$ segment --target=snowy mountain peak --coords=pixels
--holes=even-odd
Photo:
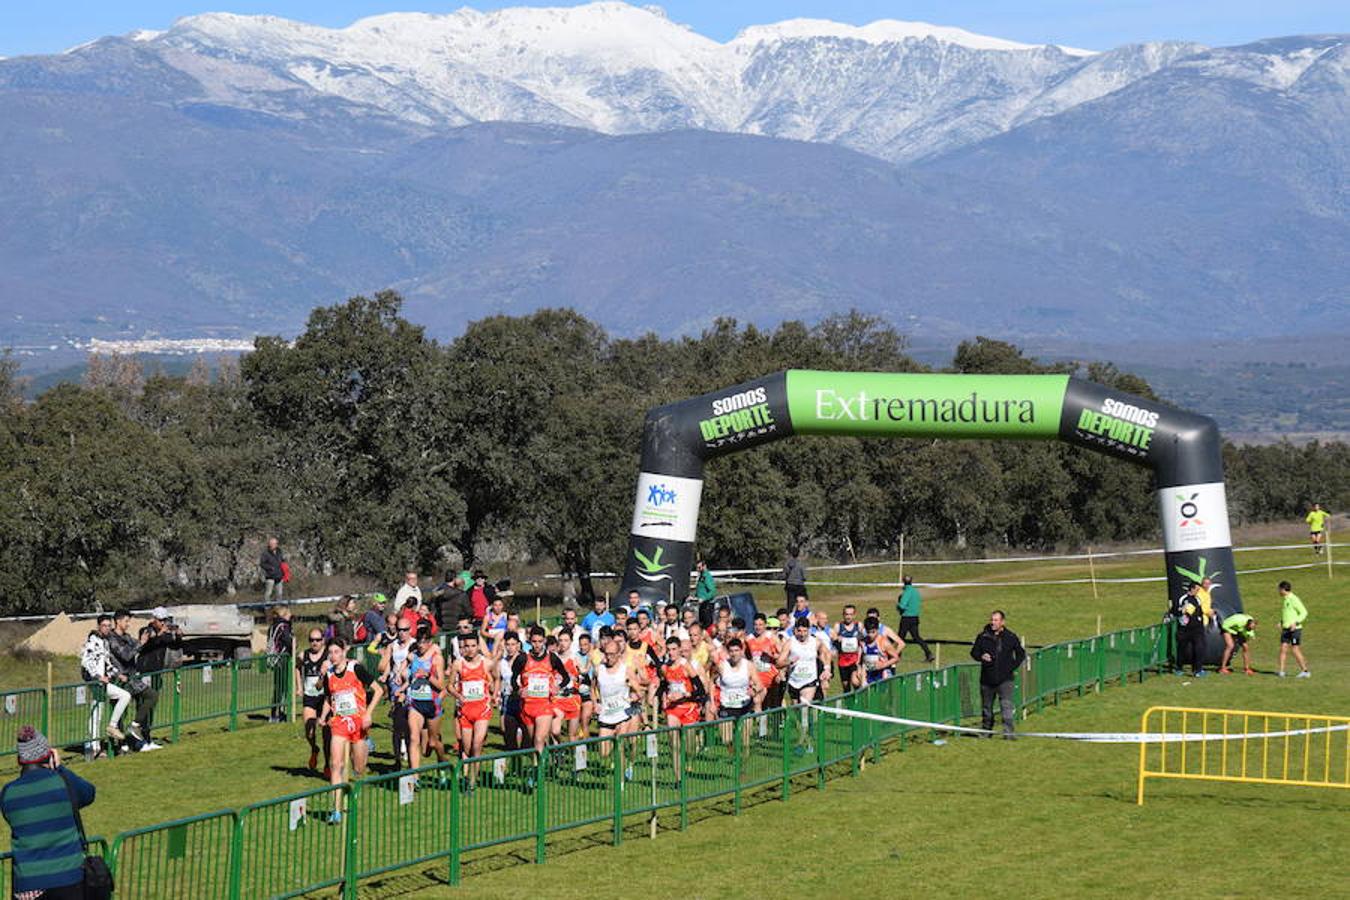
[[[180,19],[167,32],[129,37],[202,86],[197,100],[302,120],[315,114],[314,96],[337,100],[352,113],[437,128],[492,120],[561,125],[617,134],[689,129],[728,131],[833,143],[891,160],[917,160],[963,146],[1110,93],[1202,48],[1186,45],[1142,45],[1099,54],[1044,44],[1025,44],[929,23],[883,20],[860,26],[815,19],[797,19],[749,27],[724,44],[670,20],[661,9],[610,1],[570,7],[517,7],[484,12],[468,8],[445,14],[408,12],[373,15],[336,30],[276,17],[210,13]],[[1269,78],[1286,79],[1303,58],[1292,58]]]
[[[751,45],[774,41],[807,39],[824,37],[856,40],[872,44],[932,39],[973,49],[990,50],[1029,50],[1036,46],[972,33],[958,28],[932,25],[927,23],[892,20],[877,20],[862,27],[820,19],[798,18],[772,24],[751,26],[741,31],[732,42]]]

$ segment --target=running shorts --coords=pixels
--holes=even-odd
[[[360,716],[334,716],[328,721],[332,736],[341,737],[351,742],[362,740],[367,737],[367,730]]]
[[[324,699],[323,695],[315,696],[309,696],[307,695],[303,697],[303,708],[313,710],[317,713],[322,711]]]
[[[717,714],[718,719],[728,719],[726,718],[738,719],[752,713],[754,710],[753,704],[748,704],[742,707],[734,708],[719,707]]]
[[[817,697],[819,693],[820,682],[817,680],[799,687],[795,687],[789,684],[788,689],[789,697],[795,702],[800,700],[801,692],[809,688],[813,688],[817,690]]]
[[[434,698],[430,700],[420,699],[411,701],[410,708],[418,712],[426,720],[430,721],[439,718],[442,714],[441,702],[439,698]]]
[[[523,726],[528,729],[533,729],[537,719],[545,717],[551,718],[554,714],[554,708],[552,702],[546,699],[526,699],[522,705],[519,718]]]
[[[682,727],[697,724],[701,719],[699,706],[696,702],[684,701],[666,707],[665,714],[669,717],[674,716]]]
[[[581,698],[575,695],[556,698],[553,704],[554,716],[559,716],[568,721],[580,720]]]
[[[1281,643],[1293,646],[1297,646],[1301,645],[1302,631],[1302,627],[1296,628],[1282,629],[1281,634]]]

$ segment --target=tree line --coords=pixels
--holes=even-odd
[[[769,330],[723,318],[697,336],[616,338],[572,310],[476,320],[455,340],[438,343],[402,316],[399,295],[383,292],[314,310],[299,338],[261,337],[252,352],[211,372],[201,363],[184,377],[144,372],[133,358],[91,358],[84,383],[59,385],[24,403],[12,360],[0,364],[0,612],[49,611],[162,599],[190,591],[232,592],[255,585],[257,549],[268,534],[281,535],[293,565],[305,571],[392,578],[409,566],[431,573],[450,566],[543,560],[572,572],[621,568],[630,515],[641,427],[646,409],[787,368],[912,372],[927,370],[905,353],[905,338],[882,320],[854,313],[810,325],[791,320]],[[798,438],[715,460],[708,467],[698,551],[713,566],[774,564],[789,543],[837,559],[890,552],[902,531],[911,547],[1033,550],[1156,536],[1157,522],[1147,471],[1058,443]],[[1231,506],[1236,521],[1288,518],[1316,499],[1337,510],[1350,498],[1350,448],[1341,443],[1296,445],[1226,447]],[[1149,384],[1108,364],[1042,364],[1006,342],[980,337],[959,345],[949,370],[972,373],[1070,372],[1150,397]]]

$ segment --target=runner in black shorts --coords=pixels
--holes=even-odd
[[[308,634],[308,647],[297,655],[295,670],[296,691],[301,695],[305,737],[311,749],[307,767],[316,771],[320,747],[318,743],[318,722],[325,698],[321,680],[322,670],[327,657],[327,647],[322,632],[314,628]],[[325,759],[324,771],[329,769],[328,756],[330,742],[326,733],[322,737],[322,748]]]

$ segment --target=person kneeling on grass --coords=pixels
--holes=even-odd
[[[1255,635],[1256,618],[1244,613],[1236,613],[1225,618],[1221,624],[1225,646],[1219,671],[1220,674],[1231,674],[1230,663],[1236,647],[1241,647],[1245,674],[1254,676],[1255,672],[1251,665],[1248,643]]]

